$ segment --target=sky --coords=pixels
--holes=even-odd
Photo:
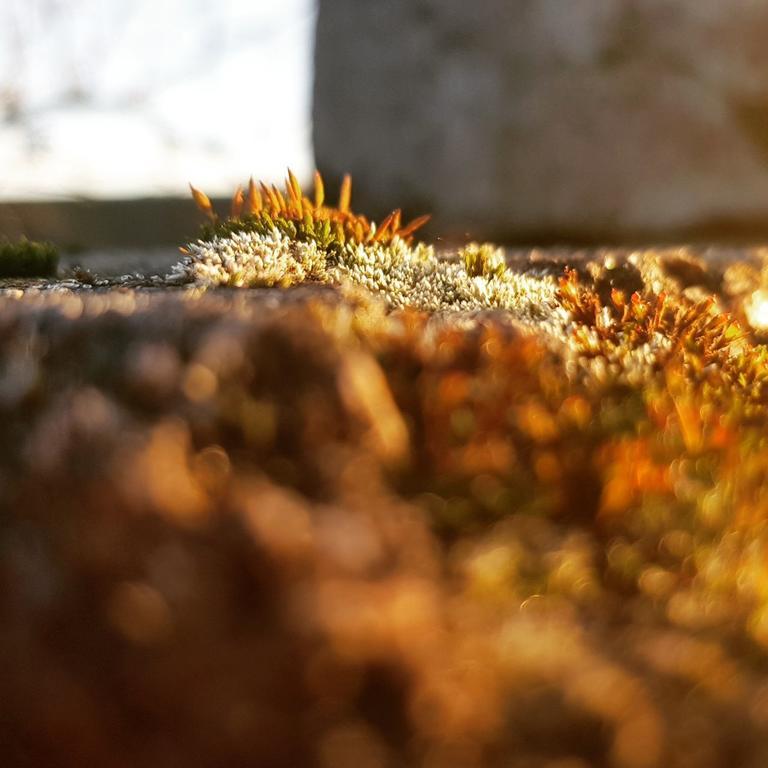
[[[282,178],[288,165],[301,178],[308,178],[313,168],[310,129],[311,64],[314,24],[314,0],[44,0],[0,0],[0,200],[103,198],[187,194],[190,181],[211,195],[228,194],[251,175],[268,181]]]

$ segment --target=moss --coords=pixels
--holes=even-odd
[[[200,239],[225,238],[237,233],[253,233],[265,235],[275,230],[295,240],[313,242],[327,251],[335,252],[348,243],[373,243],[388,244],[396,238],[410,243],[413,233],[429,220],[429,215],[419,217],[408,224],[402,223],[402,210],[396,209],[378,224],[351,210],[351,177],[347,174],[342,182],[339,200],[336,206],[326,206],[324,183],[320,174],[316,171],[314,179],[314,192],[311,199],[305,195],[297,179],[289,169],[284,191],[264,183],[256,184],[252,178],[245,193],[240,186],[234,193],[228,219],[221,219],[214,210],[209,198],[201,191],[191,187],[193,198],[208,220],[202,229]]]
[[[55,275],[57,269],[59,256],[57,248],[52,243],[31,241],[23,238],[16,242],[0,241],[0,277],[8,278],[29,277],[50,277]]]
[[[490,244],[483,244],[471,243],[462,249],[462,258],[467,274],[471,277],[502,277],[506,271],[505,259],[502,250]]]
[[[382,296],[390,307],[437,311],[472,311],[497,308],[509,309],[521,319],[540,318],[551,306],[557,283],[551,278],[532,278],[507,270],[503,250],[493,245],[469,243],[453,258],[437,252],[431,245],[413,242],[415,232],[430,218],[424,215],[404,225],[398,208],[377,225],[350,209],[351,181],[345,176],[337,206],[325,206],[323,181],[317,173],[313,200],[306,198],[294,176],[289,172],[284,191],[251,181],[246,194],[239,188],[233,197],[230,216],[220,220],[207,196],[193,188],[193,198],[208,220],[198,240],[182,249],[184,256],[171,273],[174,280],[189,280],[204,286],[287,287],[307,281],[338,285],[350,283]]]

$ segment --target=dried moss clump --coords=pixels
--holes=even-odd
[[[56,274],[59,256],[57,248],[52,243],[32,241],[23,238],[17,242],[0,241],[0,278],[50,277]]]

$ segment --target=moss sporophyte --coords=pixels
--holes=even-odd
[[[206,195],[193,187],[193,198],[208,220],[199,238],[182,249],[183,256],[172,275],[206,286],[285,287],[305,282],[353,283],[383,297],[392,308],[408,307],[428,311],[504,308],[526,317],[543,319],[555,297],[556,283],[515,273],[505,267],[503,251],[491,245],[469,244],[451,257],[438,254],[432,245],[414,242],[414,235],[430,218],[426,215],[403,224],[399,208],[378,224],[351,210],[351,178],[345,176],[337,206],[326,206],[323,179],[316,173],[312,200],[304,194],[295,176],[289,172],[284,191],[251,180],[245,193],[240,187],[233,196],[229,218],[220,219]]]

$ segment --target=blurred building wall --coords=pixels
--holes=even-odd
[[[475,4],[462,0],[320,0],[315,54],[314,143],[318,166],[331,177],[352,171],[358,204],[381,212],[400,204],[437,213],[435,230],[509,239],[544,238],[625,239],[768,232],[768,2],[762,0],[484,0]]]

